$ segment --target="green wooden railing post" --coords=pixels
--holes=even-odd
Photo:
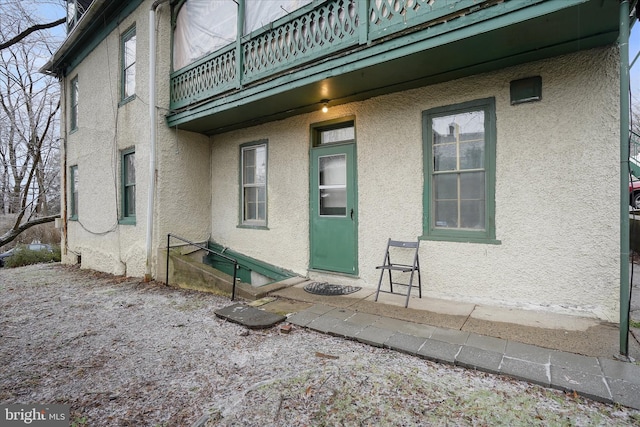
[[[364,1],[358,1],[358,14],[360,18],[359,26],[358,30],[359,34],[359,44],[364,44],[368,43],[369,39],[369,18],[368,14],[369,8],[369,4],[371,0]]]
[[[236,61],[236,88],[241,89],[243,82],[242,76],[243,76],[242,44],[242,39],[244,31],[244,26],[245,6],[246,0],[239,0],[238,3],[237,25],[237,31],[235,51]]]

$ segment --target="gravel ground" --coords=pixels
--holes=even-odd
[[[288,334],[281,334],[277,328],[254,332],[217,318],[212,310],[229,305],[229,300],[214,295],[170,288],[163,285],[51,264],[0,270],[0,403],[54,403],[71,405],[71,426],[262,426],[370,426],[479,425],[640,425],[640,411],[604,404],[511,379],[429,362],[421,359],[295,328]]]

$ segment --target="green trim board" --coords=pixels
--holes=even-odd
[[[423,112],[423,153],[424,183],[423,206],[423,234],[420,239],[446,240],[497,244],[495,232],[496,121],[495,98],[486,98],[453,105],[434,108]]]
[[[227,248],[215,242],[209,241],[207,247],[218,253],[222,253],[227,256],[237,260],[240,268],[238,277],[245,283],[251,283],[250,272],[254,271],[257,273],[270,278],[276,281],[284,280],[296,276],[296,274],[290,271],[256,259]],[[204,262],[232,276],[233,273],[231,265],[227,263],[227,271],[224,270],[224,264],[220,263],[221,268],[214,266],[208,259],[209,255],[207,255]]]

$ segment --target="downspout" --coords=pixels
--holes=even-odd
[[[145,281],[151,281],[153,227],[154,209],[154,200],[156,173],[156,51],[155,12],[159,5],[169,0],[156,0],[151,6],[149,14],[149,102],[150,140],[149,167],[149,181],[146,232],[146,260]]]
[[[629,302],[630,296],[629,257],[630,253],[629,218],[629,114],[630,109],[629,92],[630,79],[629,74],[629,51],[628,53],[630,11],[629,0],[621,0],[619,20],[620,74],[620,330],[620,354],[628,359]]]
[[[67,121],[66,117],[67,112],[66,95],[66,76],[61,71],[58,77],[60,81],[61,93],[61,105],[62,139],[62,174],[61,181],[62,202],[61,213],[62,233],[64,240],[64,245],[61,249],[62,255],[66,256],[68,252],[68,212],[67,210],[68,194],[67,190],[68,186],[67,161]]]

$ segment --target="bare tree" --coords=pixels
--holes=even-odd
[[[34,225],[52,221],[59,216],[59,141],[55,136],[58,132],[60,102],[59,85],[54,77],[38,73],[38,69],[54,50],[51,37],[44,30],[49,24],[40,25],[34,22],[33,12],[25,9],[31,2],[4,2],[0,3],[0,40],[7,40],[0,45],[0,123],[0,187],[2,194],[0,205],[3,214],[14,214],[15,222],[0,238],[0,247],[10,242],[23,231]]]

